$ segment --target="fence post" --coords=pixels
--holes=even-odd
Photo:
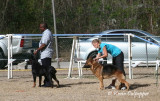
[[[75,55],[77,55],[77,59],[79,59],[80,53],[80,48],[79,41],[79,37],[77,37],[76,42],[76,50],[77,54]]]
[[[156,66],[156,86],[158,86],[158,75],[159,63],[160,62],[158,58],[157,57]]]
[[[10,34],[6,35],[8,36],[8,79],[13,78],[12,73],[12,35]]]
[[[13,71],[13,49],[12,51],[13,47],[12,49],[13,45],[12,44],[13,36],[11,34],[11,40],[10,38],[11,42],[10,48],[11,52],[11,78],[13,78],[13,74],[12,76],[13,72],[12,69]]]
[[[129,79],[133,79],[132,70],[132,66],[131,68],[132,62],[132,50],[131,46],[132,48],[131,39],[132,34],[127,34],[128,36],[128,54],[129,68]]]
[[[147,59],[146,58],[147,67],[148,69],[148,46],[147,42],[145,42],[146,53],[146,57]],[[145,39],[146,40],[147,40],[146,36]]]
[[[54,0],[52,0],[52,9],[53,13],[54,27],[54,34],[57,34],[56,22],[55,11],[55,7]],[[56,51],[57,64],[57,68],[60,68],[59,58],[58,47],[58,43],[57,39],[58,41],[57,36],[55,36],[55,39]]]
[[[71,54],[69,67],[68,78],[71,78],[71,73],[73,62],[73,58],[75,50],[76,42],[77,37],[75,35],[73,38],[72,49]]]

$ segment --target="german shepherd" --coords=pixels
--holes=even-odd
[[[92,60],[94,59],[90,57],[86,62],[84,66],[82,67],[85,68],[90,68],[94,75],[99,79],[100,83],[100,87],[101,91],[103,88],[104,90],[103,79],[113,78],[113,76],[116,80],[117,78],[120,83],[124,83],[127,88],[128,91],[129,89],[129,84],[125,79],[125,78],[124,74],[118,69],[119,68],[113,65],[108,64],[104,65],[102,65],[96,61],[94,60]],[[118,89],[120,89],[120,85],[115,87],[117,88],[116,89],[120,90]]]
[[[38,61],[38,59],[36,59],[33,55],[32,61],[31,59],[32,65],[32,72],[34,83],[33,82],[33,87],[37,86],[36,85],[36,77],[39,76],[39,87],[41,87],[42,76],[44,76],[48,78],[49,80],[49,84],[50,82],[52,89],[53,87],[53,83],[52,78],[56,81],[57,85],[58,88],[59,86],[59,82],[57,78],[56,77],[56,72],[57,72],[55,68],[51,66],[48,67],[49,70],[47,72],[46,67],[44,67],[41,65],[40,64]]]

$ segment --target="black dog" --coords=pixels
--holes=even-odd
[[[56,81],[57,85],[58,88],[59,86],[59,82],[56,77],[56,72],[57,72],[55,68],[51,66],[48,67],[48,71],[47,72],[46,67],[44,67],[41,65],[39,63],[37,59],[34,58],[36,57],[32,57],[32,73],[34,82],[33,87],[37,86],[36,85],[36,77],[39,76],[39,87],[41,87],[42,76],[44,76],[48,78],[49,80],[49,84],[50,82],[52,89],[53,87],[53,83],[52,78]]]

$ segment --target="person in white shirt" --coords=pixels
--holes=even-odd
[[[39,51],[40,53],[40,57],[42,64],[46,69],[47,72],[49,70],[49,66],[51,66],[51,61],[53,54],[53,37],[51,32],[48,28],[47,24],[45,23],[41,23],[39,28],[40,28],[41,33],[42,31],[42,37],[39,43],[39,47],[34,53],[35,56]],[[44,85],[41,86],[44,87],[50,87],[51,85],[49,82],[48,78],[46,77],[45,76]]]

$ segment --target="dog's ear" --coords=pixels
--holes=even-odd
[[[88,60],[91,61],[93,60],[93,57],[89,57]]]
[[[94,59],[93,61],[93,57],[89,57],[87,60],[88,63],[93,63]]]

